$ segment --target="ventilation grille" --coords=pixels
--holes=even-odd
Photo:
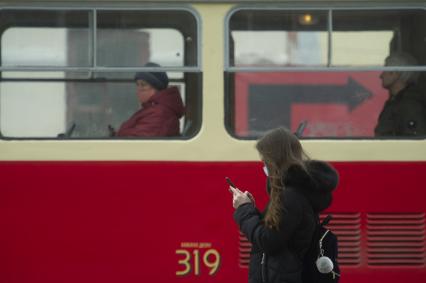
[[[327,226],[338,238],[339,244],[339,254],[338,261],[341,266],[350,266],[360,264],[360,213],[346,214],[342,214],[332,213],[333,218]],[[240,267],[247,268],[249,263],[251,244],[243,234],[239,231],[239,263]],[[321,220],[328,214],[320,215]]]
[[[240,232],[239,233],[239,266],[245,268],[247,268],[249,264],[249,261],[251,249],[251,244],[244,235]]]
[[[352,266],[360,264],[361,260],[361,244],[360,213],[349,213],[345,214],[341,213],[330,213],[333,217],[329,224],[330,225],[325,226],[332,231],[338,238],[338,261],[340,266]],[[321,214],[320,217],[321,221],[328,215],[326,214]]]
[[[419,266],[425,264],[425,213],[413,213],[411,214],[367,214],[367,239],[368,265],[377,266]]]

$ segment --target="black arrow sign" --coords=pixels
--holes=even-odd
[[[350,112],[365,100],[371,97],[372,93],[350,77],[345,85],[307,85],[297,84],[261,85],[253,85],[249,86],[249,130],[252,132],[263,132],[275,127],[284,126],[290,128],[291,122],[291,105],[300,103],[307,104],[321,103],[330,104],[346,104]]]

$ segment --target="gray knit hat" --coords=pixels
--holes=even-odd
[[[164,72],[138,72],[137,74],[136,72],[134,79],[137,80],[141,80],[145,81],[151,85],[153,87],[158,90],[161,90],[167,88],[169,81],[167,74]],[[155,63],[149,62],[144,66],[147,67],[161,67],[161,66]]]

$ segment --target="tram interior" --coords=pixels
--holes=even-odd
[[[185,10],[118,10],[64,9],[3,9],[0,13],[1,50],[0,105],[0,131],[4,138],[108,138],[108,125],[118,127],[139,107],[135,96],[134,73],[148,61],[153,61],[167,69],[171,84],[179,88],[186,106],[186,112],[181,124],[181,136],[172,138],[182,139],[193,137],[201,127],[202,75],[199,59],[201,53],[198,36],[199,24],[193,14]],[[372,138],[377,116],[387,97],[387,93],[381,86],[379,77],[384,60],[390,52],[403,51],[412,54],[421,66],[426,66],[426,11],[419,9],[348,9],[324,10],[247,9],[243,8],[232,13],[227,24],[229,50],[225,50],[231,71],[225,69],[225,123],[229,133],[240,138],[256,138],[270,128],[284,126],[294,130],[304,120],[308,121],[304,138]],[[418,87],[426,94],[426,73],[422,70]]]
[[[97,10],[96,14],[90,10],[3,10],[0,14],[0,31],[2,35],[1,54],[1,66],[13,68],[2,72],[0,86],[0,99],[2,107],[0,128],[3,136],[7,138],[109,138],[108,125],[117,128],[139,108],[135,93],[134,73],[150,60],[164,67],[176,69],[168,72],[170,84],[179,88],[186,107],[186,113],[181,122],[181,136],[172,138],[188,138],[194,135],[200,126],[201,92],[201,76],[199,71],[178,70],[187,67],[197,68],[197,43],[198,39],[196,20],[191,13],[181,10],[153,10],[149,11],[127,10]]]
[[[227,113],[226,122],[229,133],[242,138],[255,138],[270,128],[284,126],[295,130],[301,121],[308,120],[305,138],[372,138],[377,117],[388,95],[379,78],[381,70],[373,71],[383,66],[385,58],[392,52],[403,52],[411,54],[418,62],[419,66],[426,66],[426,11],[418,9],[366,10],[359,9],[349,10],[268,10],[242,9],[231,15],[229,25],[229,65],[235,69],[226,73]],[[419,88],[426,96],[426,72],[422,71],[418,83]],[[353,103],[353,96],[347,94],[350,87],[354,93],[364,93],[361,101]],[[345,81],[347,87],[338,87]],[[322,83],[327,82],[327,89]]]

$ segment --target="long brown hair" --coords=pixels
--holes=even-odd
[[[281,212],[281,196],[284,189],[285,191],[284,181],[287,170],[294,165],[298,166],[304,170],[306,170],[304,160],[308,159],[297,137],[287,129],[281,127],[269,131],[261,138],[257,142],[256,147],[263,161],[266,165],[268,170],[268,176],[270,184],[270,200],[264,221],[267,226],[278,230],[280,224]]]

